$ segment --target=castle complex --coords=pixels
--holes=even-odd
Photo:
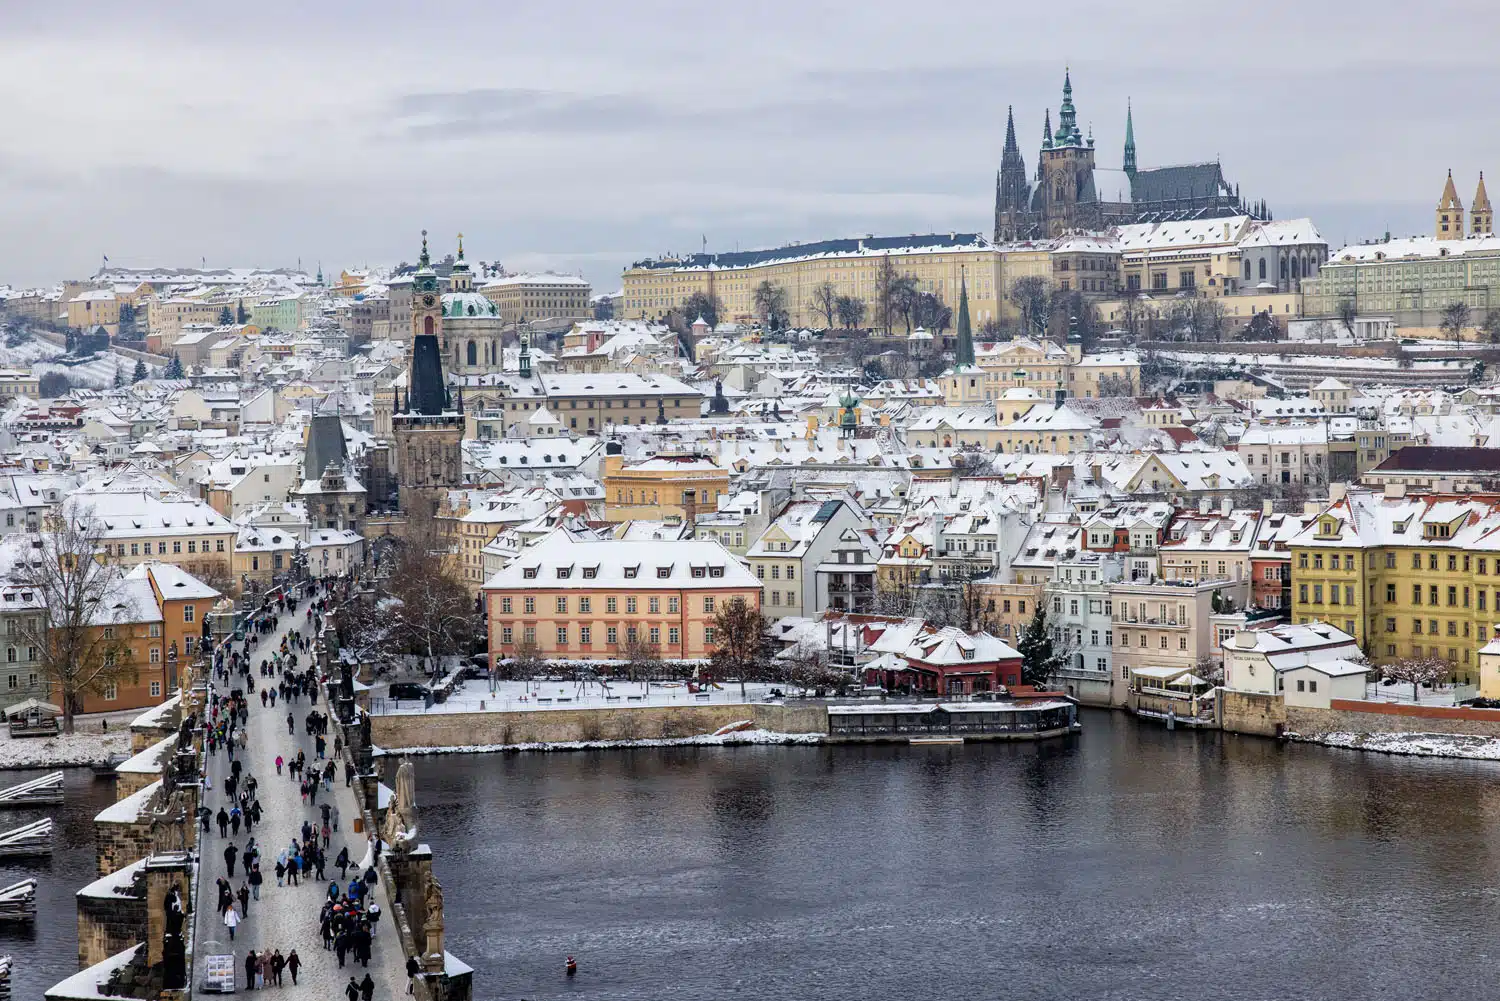
[[[1196,220],[1244,215],[1267,221],[1271,216],[1264,202],[1247,204],[1225,178],[1217,160],[1148,169],[1138,169],[1132,114],[1128,106],[1122,169],[1118,172],[1096,168],[1094,138],[1079,129],[1069,73],[1065,74],[1057,131],[1052,130],[1050,108],[1046,113],[1034,184],[1030,180],[1016,139],[1013,110],[1009,111],[1001,167],[997,174],[993,239],[998,243],[1054,237],[1077,231],[1097,231],[1121,224]],[[1115,201],[1107,198],[1112,187],[1117,191]]]

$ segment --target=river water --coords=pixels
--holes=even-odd
[[[1123,714],[1089,711],[1080,736],[1050,743],[937,746],[679,748],[418,759],[422,838],[432,844],[446,893],[448,949],[475,967],[477,999],[668,999],[1077,999],[1479,997],[1500,947],[1500,896],[1495,889],[1500,831],[1500,764],[1398,758],[1143,726]],[[561,971],[567,954],[577,955],[581,972],[570,982]]]
[[[0,860],[0,887],[31,877],[39,878],[36,927],[0,925],[0,953],[14,957],[12,996],[19,1001],[39,1001],[46,989],[78,971],[76,892],[97,877],[93,817],[115,801],[113,782],[95,780],[89,768],[65,768],[65,802],[62,806],[0,810],[0,830],[9,830],[45,816],[55,820],[52,858]],[[39,770],[0,770],[0,789],[46,773]]]

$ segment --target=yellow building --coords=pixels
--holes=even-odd
[[[1291,543],[1292,612],[1295,622],[1325,621],[1353,635],[1373,661],[1380,664],[1407,657],[1428,657],[1448,661],[1459,681],[1476,677],[1478,649],[1495,636],[1500,587],[1500,495],[1405,494],[1397,485],[1383,491],[1351,490],[1346,495],[1339,484],[1332,485],[1335,500]]]
[[[577,276],[549,274],[517,274],[491,280],[479,286],[478,291],[498,307],[501,317],[508,323],[555,319],[587,319],[592,317],[591,288],[586,280]]]
[[[627,463],[620,454],[605,457],[602,481],[605,493],[607,520],[614,523],[638,520],[674,520],[694,522],[698,513],[710,513],[716,511],[718,499],[729,492],[729,473],[708,457],[692,454],[669,454]]]
[[[96,328],[103,327],[110,336],[118,335],[119,325],[120,301],[112,290],[105,289],[84,291],[67,302],[67,325],[72,328],[92,333]]]
[[[864,327],[884,327],[879,292],[883,271],[915,278],[921,290],[934,293],[951,305],[956,304],[961,277],[967,280],[972,320],[976,327],[1001,316],[1003,300],[1002,251],[985,243],[978,233],[832,240],[762,250],[640,261],[623,272],[623,319],[660,319],[694,293],[713,294],[725,304],[722,319],[744,323],[757,321],[754,291],[764,280],[783,288],[792,326],[823,327],[830,325],[813,301],[816,288],[831,282],[837,295],[855,297],[865,302]],[[1027,248],[1022,255],[1026,266],[1051,273],[1046,251]],[[894,312],[889,321],[893,330],[903,325]]]

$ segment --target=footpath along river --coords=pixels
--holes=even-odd
[[[675,748],[570,753],[431,757],[416,759],[423,830],[447,892],[448,948],[473,966],[486,999],[753,999],[763,1001],[1009,997],[1076,999],[1473,997],[1500,946],[1500,763],[1402,758],[1144,726],[1122,714],[1089,711],[1080,737],[1052,743],[949,746]],[[561,973],[569,953],[581,962],[576,980]]]

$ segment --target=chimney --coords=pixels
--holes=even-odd
[[[1227,517],[1233,512],[1233,504],[1231,498],[1225,497],[1221,499],[1220,512],[1222,516]]]
[[[943,515],[941,511],[934,511],[933,516],[932,532],[933,540],[932,545],[933,555],[936,556],[942,555],[944,547],[943,538]]]
[[[1211,513],[1212,507],[1212,501],[1211,497],[1206,496],[1199,498],[1199,513],[1203,515],[1207,515]]]
[[[1273,500],[1269,498],[1265,498],[1262,502],[1262,517],[1270,517],[1274,512],[1274,505]]]
[[[1329,498],[1331,504],[1337,503],[1345,499],[1347,495],[1348,484],[1345,482],[1329,482]]]
[[[1405,484],[1400,482],[1387,482],[1384,484],[1383,497],[1390,499],[1396,499],[1403,498],[1405,494]]]

